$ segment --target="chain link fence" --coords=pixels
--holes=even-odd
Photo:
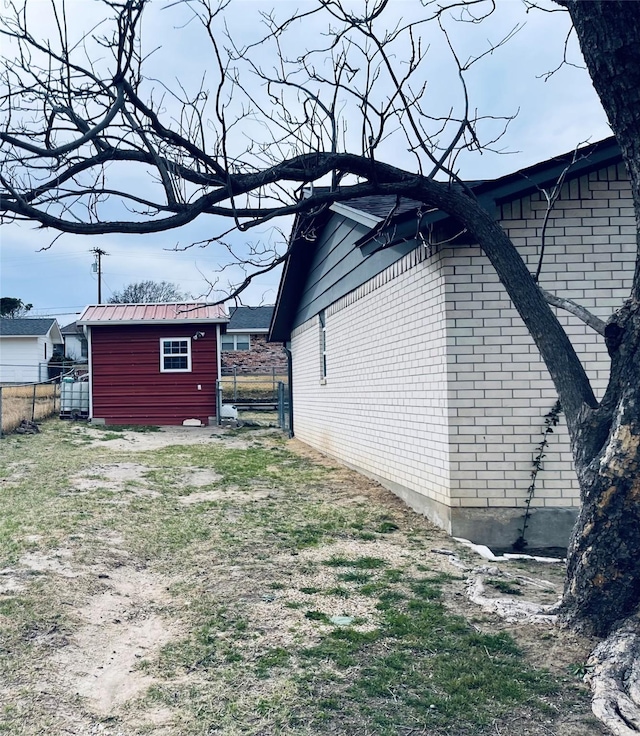
[[[287,381],[287,374],[275,368],[243,370],[238,368],[222,369],[222,374],[219,380],[219,385],[222,391],[224,403],[233,403],[237,405],[272,405],[274,409],[278,401],[278,383]]]
[[[60,381],[53,380],[30,384],[0,386],[0,426],[1,434],[8,434],[18,428],[23,421],[38,421],[50,417],[58,411],[60,404]]]
[[[217,383],[217,409],[218,423],[224,419],[240,418],[248,412],[256,412],[268,416],[268,413],[274,413],[272,421],[277,421],[278,426],[287,431],[290,427],[290,411],[287,374],[277,369],[269,369],[245,371],[235,368],[225,369]]]

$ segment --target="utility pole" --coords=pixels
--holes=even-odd
[[[103,249],[97,248],[93,248],[91,252],[94,253],[95,258],[94,267],[94,271],[97,272],[98,296],[98,304],[100,304],[102,300],[101,295],[101,278],[102,274],[101,265],[101,257],[109,255]]]

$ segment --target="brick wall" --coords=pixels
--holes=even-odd
[[[380,480],[452,533],[500,545],[514,542],[530,480],[531,462],[544,425],[543,418],[555,402],[555,392],[535,346],[486,257],[477,248],[460,246],[429,256],[421,247],[326,310],[328,379],[321,385],[318,317],[312,318],[294,332],[292,341],[295,432],[300,439]],[[629,185],[623,166],[614,166],[567,183],[548,218],[541,283],[547,290],[573,298],[605,320],[628,294],[633,274],[636,229]],[[563,518],[556,536],[566,535],[580,499],[564,427],[552,435],[534,500],[541,544],[556,519]],[[547,206],[543,192],[502,207],[501,220],[533,272],[537,264]],[[601,338],[569,313],[558,314],[586,367],[599,397],[606,387],[609,360]]]
[[[246,373],[257,372],[262,372],[273,369],[279,374],[287,374],[287,360],[281,343],[268,343],[265,335],[252,334],[250,341],[250,351],[221,351],[221,363],[223,371],[235,368],[240,372]]]
[[[379,275],[326,310],[326,336],[327,374],[326,383],[321,383],[320,328],[317,316],[297,328],[292,335],[295,434],[299,439],[377,478],[395,483],[405,489],[418,489],[436,502],[434,507],[448,506],[450,481],[448,455],[444,281],[438,256],[429,260],[424,249],[417,249]]]

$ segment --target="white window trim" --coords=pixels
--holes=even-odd
[[[192,362],[191,357],[192,353],[191,348],[191,337],[164,337],[159,339],[160,351],[160,373],[183,373],[192,372]],[[174,341],[186,341],[187,345],[187,351],[186,355],[187,359],[187,368],[164,368],[164,361],[165,357],[180,357],[184,356],[184,353],[176,354],[172,356],[164,354],[164,343]]]
[[[320,332],[319,331],[320,343],[320,382],[322,385],[326,384],[327,376],[327,358],[326,339],[327,335],[326,330],[326,314],[324,309],[319,312],[318,317]]]
[[[227,333],[222,336],[222,340],[232,338],[233,338],[234,348],[224,347],[221,341],[221,350],[226,352],[237,351],[247,351],[251,349],[251,338],[249,334],[233,334]],[[248,340],[248,347],[238,348],[237,345],[237,340],[239,337]]]

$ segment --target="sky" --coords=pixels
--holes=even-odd
[[[462,60],[476,56],[518,24],[522,27],[509,42],[475,64],[467,74],[473,107],[488,115],[516,115],[497,146],[502,153],[469,154],[457,162],[462,178],[473,179],[498,177],[610,135],[606,119],[585,69],[579,67],[580,58],[573,41],[569,45],[569,58],[573,63],[546,77],[562,61],[569,24],[565,12],[527,11],[521,0],[497,0],[497,11],[485,25],[452,23],[448,26],[455,49]],[[227,224],[209,218],[183,229],[151,235],[65,236],[56,239],[56,233],[28,223],[3,225],[0,234],[0,293],[33,304],[32,316],[56,316],[62,325],[73,321],[86,304],[97,302],[98,284],[93,249],[99,248],[108,253],[102,259],[102,301],[129,283],[143,280],[170,281],[195,298],[219,298],[229,283],[241,274],[220,268],[229,261],[227,251],[213,244],[205,248],[188,245],[227,228]],[[151,53],[146,67],[148,76],[174,88],[195,89],[212,61],[210,45],[191,15],[196,3],[155,1],[145,19],[145,50]],[[426,60],[419,73],[427,84],[428,101],[436,115],[444,115],[460,98],[455,69],[450,64],[451,56],[441,34],[433,35],[424,25]],[[263,30],[262,15],[269,0],[232,0],[225,23],[239,45],[253,42]],[[303,29],[294,29],[286,41],[289,56],[308,53],[323,41],[326,26],[313,18]],[[280,274],[277,270],[255,281],[242,298],[247,305],[275,303]],[[75,30],[100,18],[101,5],[80,0],[68,0],[69,15]],[[391,136],[381,149],[382,159],[410,169],[415,164],[402,141]],[[264,225],[248,234],[232,233],[226,239],[241,250],[248,241],[270,243],[281,237]],[[419,0],[390,0],[396,23],[425,13]],[[348,150],[357,148],[358,114],[344,104],[344,119],[352,124],[343,137]],[[233,144],[244,147],[247,136],[258,138],[264,129],[258,121],[233,130]],[[310,8],[313,0],[271,0],[280,18],[296,7]],[[273,49],[257,48],[253,60],[267,70],[274,65]],[[264,102],[264,90],[248,75],[241,77],[250,95]],[[143,190],[154,186],[131,171],[123,177]],[[45,39],[51,26],[43,16],[34,20],[36,32]],[[494,122],[481,129],[490,139]],[[278,224],[286,234],[291,221]],[[243,102],[238,96],[232,104],[238,106]],[[12,53],[5,43],[3,53]],[[169,99],[166,114],[172,113]]]

